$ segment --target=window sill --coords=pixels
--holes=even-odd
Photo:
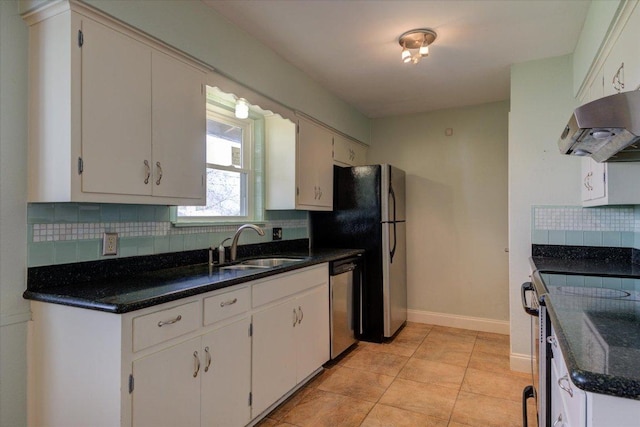
[[[256,225],[263,227],[267,224],[263,221],[253,221],[248,219],[243,221],[172,221],[172,226],[176,228],[191,227],[197,227],[220,226],[240,226],[248,223]]]

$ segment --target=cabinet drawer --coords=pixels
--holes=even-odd
[[[179,336],[198,329],[200,321],[199,301],[193,301],[193,302],[141,316],[137,317],[133,319],[133,351],[135,352],[159,343]]]
[[[253,285],[252,302],[252,307],[257,307],[289,296],[328,282],[328,265],[327,263],[297,271],[287,274],[283,274]]]
[[[221,320],[231,317],[249,310],[250,306],[250,287],[246,287],[236,290],[209,297],[204,300],[204,326],[209,325]]]

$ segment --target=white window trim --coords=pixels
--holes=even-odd
[[[211,168],[219,170],[228,171],[247,174],[247,189],[244,202],[246,205],[247,215],[241,216],[178,216],[176,207],[175,212],[174,226],[227,225],[242,224],[256,219],[254,150],[255,143],[254,138],[254,119],[237,119],[233,112],[221,107],[207,103],[207,119],[211,118],[243,128],[243,140],[242,144],[243,150],[243,167],[239,168],[206,163],[206,169]]]

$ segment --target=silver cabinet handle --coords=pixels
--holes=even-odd
[[[170,320],[166,321],[159,321],[157,325],[159,326],[157,327],[163,327],[161,326],[173,324],[181,320],[183,316],[179,315],[178,316]]]
[[[300,306],[299,305],[298,310],[299,314],[298,323],[299,324],[301,323],[304,317],[304,314]]]
[[[547,338],[547,342],[553,346],[555,348],[559,347],[558,346],[557,338],[554,336],[548,336]]]
[[[150,177],[151,173],[151,170],[149,162],[146,160],[144,160],[144,164],[146,171],[146,176],[144,180],[144,184],[148,184],[149,182]]]
[[[195,369],[193,375],[194,379],[198,375],[200,368],[200,362],[197,351],[194,351],[193,355],[194,357]]]
[[[557,381],[559,387],[570,395],[570,397],[573,397],[573,390],[571,386],[570,387],[570,382],[568,376],[568,374],[565,374],[564,376]],[[567,385],[562,384],[566,381]]]
[[[323,192],[322,193],[321,187],[318,187],[319,194],[318,199],[320,200],[322,196]]]
[[[585,176],[583,182],[584,187],[588,190],[589,190],[589,185],[587,184],[587,180],[589,176],[589,174],[588,174],[586,175]]]
[[[559,414],[558,417],[555,422],[554,422],[552,427],[556,427],[556,426],[560,425],[560,427],[562,427],[562,414]]]
[[[237,302],[237,298],[234,298],[234,299],[226,301],[224,301],[220,303],[220,307],[224,307],[228,305],[232,305],[236,303]]]
[[[622,63],[620,67],[618,69],[615,75],[613,76],[612,83],[613,88],[618,92],[616,93],[620,93],[622,89],[624,89],[625,86],[624,81],[624,63]]]
[[[158,171],[158,178],[156,181],[156,185],[160,185],[161,180],[163,175],[163,171],[160,163],[159,161],[155,163]]]
[[[204,348],[206,359],[206,364],[204,370],[204,372],[208,372],[209,369],[211,365],[212,360],[210,351],[208,346]]]
[[[295,327],[298,322],[298,316],[295,308],[293,308],[293,327]]]

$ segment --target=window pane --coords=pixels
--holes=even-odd
[[[178,207],[178,216],[193,216],[197,217],[214,216],[230,217],[237,216],[247,216],[247,211],[245,198],[241,195],[246,194],[246,187],[247,181],[245,173],[223,171],[209,168],[207,171],[207,206],[182,206]]]
[[[234,166],[239,168],[243,168],[242,155],[242,144],[243,132],[242,128],[233,125],[220,122],[212,119],[207,119],[207,163],[225,166]]]

